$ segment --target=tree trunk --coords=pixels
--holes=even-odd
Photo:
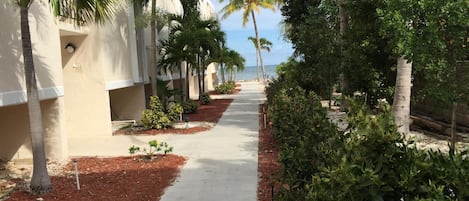
[[[179,72],[179,89],[181,90],[180,93],[180,98],[181,104],[184,100],[183,88],[182,75],[182,66],[181,62],[178,62]]]
[[[151,37],[150,66],[154,72],[153,71],[153,76],[151,76],[152,94],[152,95],[157,96],[157,81],[158,73],[156,63],[157,59],[156,58],[157,51],[156,53],[157,48],[156,41],[156,31],[157,31],[155,15],[156,17],[156,0],[152,0],[151,15],[150,27],[151,31]]]
[[[198,60],[197,64],[198,62],[198,66],[196,70],[197,71],[198,83],[198,97],[199,101],[201,99],[202,89],[200,88],[202,88],[201,84],[202,86],[201,79],[201,74],[200,72],[201,68],[200,59],[199,56],[197,60]]]
[[[257,43],[257,47],[261,47],[260,42],[260,40],[258,32],[256,20],[255,16],[254,11],[251,11],[251,15],[253,20],[253,22],[255,33]],[[263,62],[263,60],[260,48],[256,48],[259,56],[259,60],[261,65],[262,74],[263,78],[263,81],[266,81],[266,75],[265,68]]]
[[[338,0],[339,7],[340,31],[340,47],[341,59],[340,64],[342,72],[340,76],[341,88],[341,98],[340,111],[344,111],[347,109],[347,105],[345,99],[346,95],[348,95],[349,85],[347,77],[347,69],[345,59],[346,59],[345,54],[345,50],[347,45],[347,41],[345,37],[347,29],[348,29],[348,16],[346,8],[347,4],[347,0]]]
[[[256,81],[259,81],[259,67],[258,63],[259,59],[259,51],[261,50],[257,50],[258,48],[257,46],[256,49]]]
[[[456,114],[458,105],[457,102],[453,101],[452,104],[451,122],[451,146],[454,151],[456,151],[456,145],[455,147],[456,141]]]
[[[202,69],[202,93],[205,93],[205,64],[204,59],[201,59],[202,67],[201,71]]]
[[[190,76],[189,69],[189,65],[186,60],[186,71],[185,86],[186,84],[185,89],[185,100],[186,102],[189,98],[190,100],[190,94],[189,87],[190,89],[189,76]]]
[[[222,83],[225,83],[226,82],[225,77],[223,63],[220,63],[220,69],[222,77]]]
[[[410,100],[411,90],[411,84],[412,64],[407,62],[407,60],[400,56],[397,61],[397,70],[395,90],[394,98],[392,108],[392,112],[394,119],[395,123],[398,127],[398,131],[405,136],[409,131]]]
[[[42,117],[39,97],[37,85],[35,68],[33,60],[32,47],[30,34],[28,14],[29,14],[29,7],[21,7],[20,15],[21,19],[21,33],[24,63],[27,94],[27,101],[30,129],[31,140],[33,159],[33,173],[30,186],[31,189],[34,194],[43,194],[49,192],[51,188],[51,181],[48,174],[47,169],[44,140],[44,131],[42,125]]]

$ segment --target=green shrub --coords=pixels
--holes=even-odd
[[[451,152],[447,153],[419,150],[411,142],[407,143],[402,136],[398,133],[393,121],[389,105],[383,103],[376,114],[370,114],[364,105],[348,101],[349,111],[346,118],[349,123],[349,130],[344,133],[339,132],[335,126],[330,123],[326,116],[325,110],[321,106],[317,95],[310,93],[290,82],[275,80],[266,88],[268,118],[272,123],[272,134],[279,144],[279,162],[284,166],[278,177],[279,182],[283,184],[277,195],[277,200],[320,200],[324,201],[347,200],[416,200],[469,200],[469,170],[469,156],[465,151],[458,153]]]
[[[182,105],[178,103],[171,103],[170,102],[168,111],[167,113],[168,117],[172,122],[179,121],[180,117],[180,116],[183,112],[184,111]]]
[[[203,93],[201,96],[201,100],[200,100],[202,105],[207,105],[211,103],[211,101],[212,101],[209,93]]]
[[[228,81],[228,82],[221,84],[215,87],[215,92],[218,94],[229,94],[233,93],[233,91],[236,87],[236,82],[234,81]]]
[[[171,125],[171,121],[168,116],[164,113],[163,108],[158,97],[154,96],[150,96],[150,109],[147,109],[142,112],[142,117],[141,121],[144,127],[148,129],[162,129],[167,128]]]
[[[189,114],[197,112],[198,108],[198,103],[193,100],[190,99],[186,101],[187,102],[182,103],[183,111],[185,114]]]

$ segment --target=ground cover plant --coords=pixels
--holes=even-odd
[[[383,104],[372,113],[361,104],[351,101],[347,104],[350,106],[347,116],[349,127],[346,132],[339,132],[335,126],[326,118],[326,113],[319,103],[319,97],[313,93],[308,93],[300,87],[296,87],[287,81],[275,80],[266,88],[268,111],[269,118],[272,122],[272,133],[279,145],[282,168],[278,181],[282,183],[282,187],[277,195],[276,200],[335,200],[465,200],[469,200],[469,159],[466,151],[445,153],[437,151],[420,150],[415,147],[411,141],[406,141],[397,130],[389,110],[391,106]]]

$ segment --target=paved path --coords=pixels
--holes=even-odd
[[[242,83],[242,91],[236,95],[230,95],[234,100],[215,127],[208,131],[192,135],[168,135],[146,136],[115,136],[99,139],[87,140],[87,148],[83,150],[83,144],[77,143],[70,143],[70,156],[91,155],[111,156],[116,155],[128,155],[126,148],[132,145],[145,145],[149,139],[163,140],[174,147],[174,154],[189,157],[176,181],[167,189],[162,197],[161,201],[256,201],[257,179],[257,167],[258,131],[259,127],[258,110],[259,103],[265,99],[261,85],[256,82]],[[79,138],[70,140],[82,141],[87,139]]]

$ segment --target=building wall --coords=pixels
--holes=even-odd
[[[109,91],[110,100],[110,104],[112,116],[112,120],[135,120],[139,121],[141,118],[141,114],[145,107],[145,93],[143,85],[137,85],[137,86],[120,89]]]
[[[26,101],[26,92],[25,88],[23,54],[21,39],[19,7],[11,1],[0,1],[0,22],[2,26],[0,33],[0,74],[0,128],[2,128],[0,135],[0,158],[7,159],[18,159],[31,158],[29,123]],[[67,156],[67,144],[64,129],[65,125],[62,107],[63,103],[63,84],[61,63],[60,48],[59,31],[56,27],[55,21],[47,1],[34,1],[30,8],[29,19],[34,61],[36,72],[43,116],[43,123],[46,147],[46,154],[49,159],[56,160],[64,160]]]
[[[63,95],[63,85],[61,73],[61,58],[56,56],[60,54],[59,43],[59,32],[54,22],[54,18],[51,13],[47,1],[35,1],[31,6],[29,18],[34,62],[35,68],[37,72],[38,84],[42,99],[55,98]],[[0,33],[0,107],[4,106],[25,103],[26,99],[23,58],[21,41],[19,8],[11,1],[0,1],[0,21],[2,25],[2,29]]]
[[[2,128],[2,132],[0,132],[0,158],[7,160],[32,158],[30,138],[29,123],[27,108],[27,104],[21,104],[12,106],[0,107],[0,128]],[[58,98],[41,102],[42,118],[45,138],[46,152],[47,159],[58,160],[65,160],[68,156],[67,140],[64,134],[65,123],[63,110],[59,109],[63,107],[63,98]]]
[[[144,104],[144,96],[142,87],[134,87],[133,68],[138,68],[138,63],[132,61],[131,48],[132,44],[130,35],[135,33],[129,30],[134,29],[129,27],[129,22],[134,20],[128,20],[128,6],[121,7],[115,17],[103,25],[90,26],[88,34],[81,36],[64,36],[61,38],[63,46],[71,41],[77,43],[77,49],[64,65],[63,69],[65,90],[65,108],[67,120],[67,132],[69,136],[108,136],[112,135],[111,116],[111,102],[114,112],[119,112],[121,117],[137,118]],[[120,89],[132,94],[133,97],[123,95]],[[68,55],[64,51],[62,55]],[[121,106],[125,108],[118,108]]]

